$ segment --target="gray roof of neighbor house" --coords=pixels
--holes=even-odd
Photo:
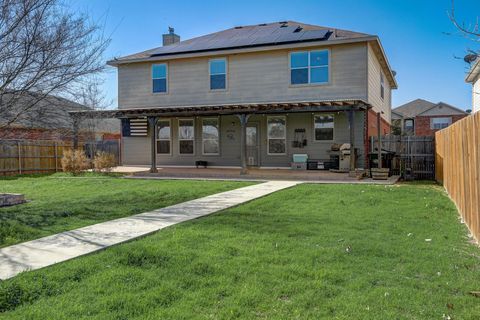
[[[8,123],[13,120],[10,127],[33,129],[46,129],[50,130],[69,129],[73,129],[73,121],[69,113],[71,111],[91,110],[83,105],[61,97],[50,95],[32,107],[27,110],[23,111],[22,107],[22,103],[28,104],[36,93],[29,93],[21,96],[17,103],[10,107],[7,112],[2,112],[2,116],[0,119],[0,125]],[[106,133],[115,133],[120,132],[120,125],[118,119],[98,119],[95,125],[95,131]],[[4,95],[4,101],[8,101],[9,95]],[[82,128],[82,123],[79,127]]]
[[[465,111],[443,102],[435,103],[422,99],[417,99],[412,101],[393,109],[392,112],[393,112],[402,116],[405,118],[413,118],[435,107],[440,106],[450,108],[458,111],[461,113],[467,114]]]
[[[403,117],[403,115],[399,113],[394,110],[391,111],[391,116],[392,120],[398,119],[402,119]]]
[[[433,103],[429,101],[421,99],[416,99],[393,109],[394,112],[401,115],[406,118],[412,118],[421,113],[435,106],[435,103]]]

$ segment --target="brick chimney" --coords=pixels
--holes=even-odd
[[[169,32],[168,34],[163,34],[163,46],[167,46],[178,42],[180,41],[180,36],[175,34],[174,32],[174,28],[172,27],[170,27],[168,28]]]

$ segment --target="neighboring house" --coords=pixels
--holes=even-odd
[[[421,99],[417,99],[400,106],[392,110],[392,130],[394,134],[399,134],[423,136],[434,136],[436,131],[444,128],[468,115],[466,111],[460,109],[443,102],[435,103]]]
[[[472,85],[472,113],[480,111],[480,58],[477,57],[475,61],[473,61],[468,74],[467,73],[466,82],[473,84]]]
[[[192,166],[198,160],[207,161],[209,165],[227,167],[290,167],[293,154],[307,154],[310,159],[330,159],[333,144],[352,143],[358,156],[349,168],[366,166],[369,136],[377,134],[377,113],[381,114],[381,133],[390,131],[391,90],[398,87],[379,39],[373,35],[289,21],[279,22],[237,27],[183,41],[172,30],[164,36],[164,46],[112,60],[107,63],[118,68],[118,110],[101,113],[105,115],[123,118],[122,157],[124,165],[156,164],[166,166]]]
[[[27,106],[34,93],[29,93],[22,97],[16,105],[18,106],[8,109],[8,113],[4,112],[0,120],[0,139],[42,140],[47,140],[66,141],[71,142],[73,138],[73,121],[69,114],[70,111],[90,110],[85,106],[66,99],[54,96],[49,96],[32,107],[27,110],[23,111],[22,102]],[[92,139],[99,140],[116,139],[120,139],[120,121],[118,119],[84,120],[79,125],[80,140]]]

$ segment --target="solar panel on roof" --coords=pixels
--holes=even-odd
[[[153,51],[151,56],[179,53],[214,50],[219,49],[234,48],[252,46],[289,42],[316,40],[321,40],[326,38],[329,32],[327,29],[313,30],[304,30],[297,24],[286,24],[274,23],[272,24],[264,25],[248,26],[240,28],[234,28],[188,40],[172,45],[159,48]]]
[[[325,29],[323,30],[310,30],[304,31],[300,39],[301,40],[302,40],[323,39],[327,37],[327,36],[330,32],[331,31]]]

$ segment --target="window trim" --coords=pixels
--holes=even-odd
[[[327,49],[323,49],[305,50],[290,51],[288,55],[288,79],[289,87],[296,88],[296,87],[315,86],[320,86],[331,85],[331,66],[332,68],[331,61],[331,51],[328,47]],[[323,51],[328,52],[328,78],[327,82],[311,83],[311,71],[312,67],[310,65],[310,52],[321,52]],[[308,73],[308,83],[296,84],[292,84],[291,77],[291,69],[292,71],[291,60],[291,55],[294,53],[308,53],[308,67],[307,65]],[[323,66],[315,66],[312,68],[318,68]],[[305,69],[304,68],[293,68],[294,69]]]
[[[288,147],[287,140],[287,134],[288,136],[287,129],[287,117],[282,115],[278,115],[276,116],[267,116],[266,127],[267,145],[266,147],[267,151],[267,155],[272,156],[283,156],[287,155],[288,152],[287,147]],[[285,123],[285,135],[283,139],[285,142],[285,152],[283,153],[270,153],[269,146],[269,141],[272,140],[279,140],[282,138],[270,138],[269,135],[269,130],[268,126],[269,122],[270,121],[268,120],[274,118],[283,118]]]
[[[177,130],[178,136],[178,154],[181,156],[194,156],[196,151],[195,140],[196,136],[195,127],[196,129],[195,122],[195,118],[179,118],[177,122],[178,126]],[[180,122],[183,121],[187,121],[189,120],[193,121],[192,122],[193,128],[193,139],[181,139],[180,130],[181,127]],[[193,141],[193,152],[191,153],[182,153],[181,151],[180,142],[183,141]]]
[[[171,157],[172,153],[172,146],[173,148],[172,141],[172,132],[173,134],[172,127],[172,123],[171,119],[159,119],[156,124],[155,126],[156,144],[156,154],[159,155],[165,156],[170,155]],[[169,124],[170,138],[168,139],[160,139],[158,136],[158,123],[160,122],[168,122]],[[159,153],[158,150],[158,141],[169,141],[169,153]]]
[[[313,131],[313,142],[316,143],[330,143],[335,141],[335,114],[333,113],[314,113],[312,119]],[[315,118],[316,116],[320,116],[323,115],[329,115],[333,117],[333,125],[334,125],[332,129],[333,131],[332,140],[317,140],[316,138]]]
[[[228,61],[227,57],[218,57],[216,58],[212,58],[208,60],[208,72],[209,76],[208,87],[210,92],[223,92],[228,90]],[[221,60],[225,61],[225,88],[219,89],[212,89],[211,86],[211,75],[212,77],[211,70],[211,62],[217,60]]]
[[[403,128],[405,131],[409,130],[407,131],[413,130],[411,131],[415,132],[415,123],[414,119],[410,118],[406,119],[404,119]],[[412,126],[411,127],[407,127],[406,125],[407,121],[411,121],[412,122]]]
[[[202,155],[207,156],[219,156],[221,152],[220,149],[220,132],[221,134],[220,127],[220,121],[219,117],[205,117],[207,118],[202,118],[202,124],[201,122],[202,128],[202,151]],[[217,121],[218,137],[216,140],[218,141],[218,152],[216,153],[206,153],[205,150],[204,141],[207,140],[215,140],[213,139],[204,139],[203,135],[203,131],[204,121],[206,120],[215,120]]]
[[[150,81],[151,85],[151,92],[153,95],[157,95],[168,94],[169,92],[169,67],[168,63],[164,62],[165,63],[153,63],[151,66],[151,77]],[[153,70],[155,65],[165,65],[166,71],[165,80],[166,84],[166,88],[165,92],[154,92],[154,90],[153,81],[157,79],[165,79],[163,78],[154,78],[153,75]]]
[[[441,130],[448,127],[449,126],[453,123],[453,119],[452,117],[444,116],[441,116],[437,117],[431,117],[430,120],[430,129],[433,130]],[[434,125],[434,120],[436,119],[448,119],[448,123],[446,127],[439,128],[435,128]]]

